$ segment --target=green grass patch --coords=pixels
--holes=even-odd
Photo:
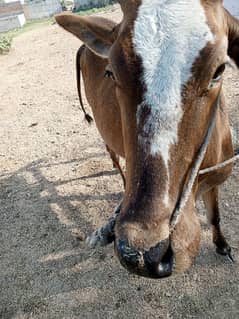
[[[110,10],[113,6],[114,5],[106,5],[108,6],[98,7],[93,8],[89,9],[86,9],[75,12],[74,13],[81,16],[87,15],[91,15],[96,13],[103,12]]]
[[[1,36],[0,34],[0,54],[4,54],[8,53],[11,47],[12,39],[10,37],[6,36]]]

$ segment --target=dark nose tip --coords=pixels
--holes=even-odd
[[[115,240],[115,249],[119,259],[122,265],[131,272],[143,276],[153,278],[160,278],[169,276],[172,274],[173,264],[173,253],[171,248],[169,239],[165,239],[167,240],[162,241],[154,247],[146,251],[137,250],[127,244],[127,241],[121,240]]]

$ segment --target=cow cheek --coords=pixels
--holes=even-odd
[[[171,244],[172,248],[175,258],[175,265],[174,272],[182,272],[188,269],[192,264],[195,258],[198,253],[200,244],[201,230],[199,220],[196,214],[195,209],[191,210],[186,210],[182,215],[176,227],[171,236]]]

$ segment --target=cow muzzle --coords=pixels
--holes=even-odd
[[[162,241],[154,247],[146,251],[134,249],[134,248],[128,245],[127,241],[119,239],[115,241],[115,250],[120,262],[125,268],[131,272],[141,276],[152,278],[161,278],[170,276],[172,274],[174,261],[173,252],[170,243],[169,238]]]

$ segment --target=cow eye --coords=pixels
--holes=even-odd
[[[114,74],[113,73],[109,66],[107,66],[105,70],[105,72],[104,77],[111,78],[113,80],[115,80]]]
[[[219,66],[214,74],[213,79],[212,78],[213,82],[217,82],[220,81],[221,78],[223,73],[224,72],[226,67],[226,63],[223,63],[223,64]]]
[[[222,75],[225,70],[226,66],[226,63],[224,63],[220,65],[217,69],[213,76],[213,77],[210,82],[208,86],[208,88],[209,90],[214,88],[218,86],[219,82],[221,81]]]

